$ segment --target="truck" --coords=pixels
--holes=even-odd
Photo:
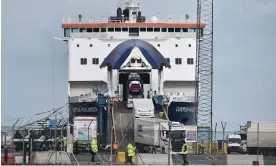
[[[178,122],[169,122],[169,120],[167,120],[156,118],[134,118],[134,142],[136,147],[139,152],[144,152],[153,153],[155,149],[159,149],[161,153],[166,154],[164,153],[168,153],[169,131],[169,123],[171,123],[171,149],[170,153],[173,154],[179,154],[181,151],[183,143],[183,139],[185,139],[185,131],[186,129],[184,125]]]
[[[93,137],[97,137],[97,117],[82,117],[78,116],[80,117],[74,117],[73,122],[74,124],[73,139],[75,143],[75,151],[76,153],[81,152],[88,152],[90,147],[90,143]]]
[[[153,103],[151,99],[133,99],[133,117],[138,118],[146,117],[153,118],[154,118],[154,107]]]
[[[227,153],[230,154],[232,152],[238,152],[240,151],[240,147],[242,140],[240,135],[232,134],[228,135],[227,135],[226,139],[227,145]]]
[[[259,153],[264,155],[268,155],[275,156],[276,154],[276,121],[272,122],[264,122],[249,121],[247,122],[246,137],[246,144],[247,152],[250,154],[257,154],[257,149],[259,149]]]

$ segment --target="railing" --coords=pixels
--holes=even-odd
[[[143,33],[132,33],[124,32],[126,33],[120,32],[115,32],[117,33],[111,32],[100,32],[96,33],[90,32],[92,33],[84,32],[75,32],[70,34],[70,36],[74,38],[89,38],[108,39],[127,39],[131,38],[136,37],[140,39],[149,39],[162,40],[172,38],[192,38],[196,37],[196,33],[194,32],[186,32],[176,33],[161,32]]]
[[[65,24],[69,24],[80,23],[78,24],[87,23],[107,23],[109,22],[120,23],[123,21],[121,20],[113,20],[104,18],[101,20],[94,20],[91,18],[74,19],[66,18],[68,19],[63,19],[63,23]],[[195,23],[196,25],[197,21],[196,20],[190,21],[192,20],[188,20],[188,21],[183,19],[177,20],[170,19],[164,20],[151,20],[151,18],[147,18],[145,22],[139,22],[142,23]],[[130,21],[126,21],[123,23],[127,23]]]

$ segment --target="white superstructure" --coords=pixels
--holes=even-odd
[[[108,18],[106,22],[100,21],[96,21],[91,19],[87,20],[80,18],[74,22],[71,18],[69,21],[64,20],[62,27],[64,30],[64,39],[68,41],[69,51],[69,69],[68,94],[70,97],[79,96],[87,94],[94,94],[100,92],[107,92],[111,95],[119,93],[122,100],[124,85],[119,82],[119,74],[131,70],[144,72],[150,80],[150,83],[144,83],[144,96],[147,96],[148,92],[152,94],[155,92],[161,94],[165,93],[168,95],[178,93],[185,96],[195,96],[195,90],[196,44],[196,30],[197,26],[196,22],[192,23],[187,20],[176,21],[169,18],[165,21],[160,21],[155,15],[149,19],[141,15],[140,8],[140,4],[139,0],[126,0],[124,10],[117,8],[117,16]],[[144,56],[157,54],[152,48],[143,49],[143,45],[141,44],[129,51],[128,55],[124,60],[120,66],[112,69],[106,65],[101,68],[100,67],[109,54],[119,54],[112,52],[116,47],[123,43],[134,39],[141,40],[153,46],[166,59],[170,66],[170,68],[163,67],[157,70],[152,67],[155,62],[150,61]],[[205,28],[205,24],[202,24],[201,28]],[[119,65],[115,61],[114,66]]]

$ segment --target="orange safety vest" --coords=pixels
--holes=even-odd
[[[118,144],[116,143],[113,144],[113,149],[116,150],[118,149]]]

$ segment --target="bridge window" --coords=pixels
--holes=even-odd
[[[181,28],[175,28],[175,32],[181,32]]]
[[[96,64],[94,65],[99,64],[99,58],[92,58],[92,64]]]
[[[182,28],[183,33],[184,32],[188,32],[188,28]]]
[[[167,28],[162,28],[162,32],[167,32]]]
[[[99,32],[100,29],[98,28],[94,28],[93,31],[95,32]]]
[[[182,59],[180,58],[175,58],[175,64],[179,65],[182,64]]]
[[[112,45],[108,44],[108,48],[109,47]]]
[[[81,58],[80,61],[81,66],[82,65],[86,65],[87,63],[87,58]]]
[[[158,47],[160,47],[160,44],[157,44]]]
[[[187,58],[187,64],[192,65],[190,64],[194,64],[194,59],[192,58]]]
[[[153,28],[147,28],[147,32],[153,32]]]
[[[132,27],[134,28],[129,28],[129,36],[139,36],[139,28],[137,27]]]
[[[86,32],[86,28],[80,28],[80,32]]]
[[[93,29],[91,28],[87,28],[87,32],[93,32]]]
[[[64,37],[69,37],[70,35],[70,28],[65,28],[64,31]]]
[[[101,28],[101,32],[106,32],[106,28]]]
[[[79,47],[79,44],[77,44],[77,47]]]
[[[178,47],[178,44],[175,44],[175,47]]]
[[[74,32],[79,32],[79,29],[77,28],[72,28],[71,31]]]
[[[92,43],[91,45],[90,43],[90,47],[93,47]]]
[[[141,33],[142,32],[146,32],[146,28],[140,28]]]
[[[128,32],[128,28],[124,27],[122,29],[123,32]]]
[[[196,28],[189,28],[189,32],[196,32]]]
[[[121,28],[115,28],[115,32],[121,32]]]
[[[168,32],[174,32],[174,28],[168,28]]]
[[[108,32],[114,32],[114,28],[108,28]]]
[[[191,44],[187,45],[190,47],[191,47]]]
[[[160,32],[160,28],[154,28],[154,32]]]

